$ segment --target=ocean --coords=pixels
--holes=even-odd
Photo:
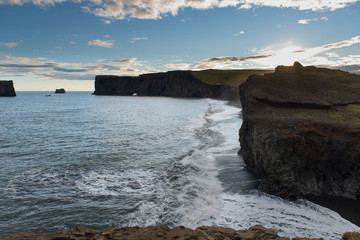
[[[85,225],[101,230],[111,227],[142,226],[165,224],[171,227],[181,225],[192,228],[203,225],[230,227],[236,229],[245,229],[257,224],[274,229],[282,236],[321,237],[332,240],[339,239],[345,231],[360,231],[359,227],[344,219],[337,213],[306,200],[288,201],[256,190],[259,180],[246,170],[241,156],[236,155],[239,149],[238,131],[242,124],[241,109],[213,99],[185,99],[158,97],[95,96],[88,92],[68,92],[64,94],[55,94],[48,92],[17,92],[17,98],[1,98],[0,139],[0,237],[19,232],[48,232],[73,228],[77,225]]]

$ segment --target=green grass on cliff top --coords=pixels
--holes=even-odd
[[[266,73],[270,73],[275,71],[273,70],[220,70],[208,69],[210,70],[196,71],[191,71],[191,74],[195,77],[203,82],[204,82],[211,85],[221,85],[223,84],[228,85],[233,87],[237,87],[248,79],[249,76],[255,74],[259,75],[263,75]]]

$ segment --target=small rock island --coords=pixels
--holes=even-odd
[[[13,81],[11,80],[0,80],[0,97],[12,97],[16,96],[16,93],[13,85]]]
[[[360,75],[352,74],[338,70],[312,67],[304,67],[299,63],[295,62],[293,66],[278,66],[274,72],[263,76],[253,75],[244,83],[240,87],[241,102],[243,107],[243,122],[240,132],[241,153],[248,168],[258,174],[261,179],[260,189],[266,192],[287,198],[328,196],[341,197],[349,199],[360,199]]]
[[[57,94],[65,94],[65,89],[63,88],[59,88],[61,89],[56,89],[55,92]]]

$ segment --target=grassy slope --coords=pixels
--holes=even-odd
[[[223,84],[228,85],[234,87],[238,87],[241,83],[245,82],[250,75],[259,74],[257,75],[262,75],[266,73],[270,73],[275,71],[273,70],[220,70],[208,69],[210,70],[196,71],[191,71],[192,75],[203,82],[204,82],[211,85],[219,85]]]

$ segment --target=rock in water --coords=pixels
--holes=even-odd
[[[289,67],[281,66],[277,67],[275,72],[261,76],[251,76],[245,83],[240,86],[240,95],[243,108],[243,124],[240,130],[241,153],[248,168],[258,174],[262,179],[260,188],[266,192],[288,198],[314,196],[336,196],[354,199],[360,199],[360,76],[337,70],[311,67],[303,67],[300,63],[296,63]]]
[[[8,81],[0,80],[0,97],[3,96],[16,96],[15,90],[13,85],[13,81],[12,80]]]
[[[65,89],[61,88],[60,89],[56,89],[55,92],[57,94],[65,94]]]

